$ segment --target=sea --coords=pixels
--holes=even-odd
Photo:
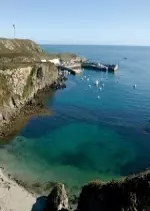
[[[97,180],[108,181],[120,178],[149,169],[150,165],[150,47],[109,46],[47,45],[40,46],[46,51],[56,53],[71,52],[84,57],[92,61],[110,64],[118,64],[118,71],[112,73],[90,70],[85,70],[78,76],[67,75],[68,80],[66,82],[67,88],[53,92],[48,98],[46,105],[51,112],[51,115],[43,116],[33,116],[26,124],[16,137],[12,139],[9,143],[0,145],[0,164],[4,166],[11,175],[29,183],[39,182],[43,183],[48,181],[64,183],[71,191],[77,190],[90,181]],[[95,80],[99,80],[99,86],[95,85]]]

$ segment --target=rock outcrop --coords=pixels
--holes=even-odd
[[[4,131],[2,128],[8,124],[13,116],[14,119],[15,114],[19,113],[20,109],[34,98],[38,91],[47,88],[52,87],[53,89],[58,88],[62,85],[64,87],[63,81],[59,74],[58,68],[53,64],[49,62],[42,63],[41,59],[50,56],[40,48],[37,44],[30,40],[8,39],[0,39],[0,137],[3,137]]]
[[[146,172],[141,174],[131,177],[126,178],[122,180],[105,183],[98,181],[92,182],[84,186],[78,199],[77,204],[77,209],[73,204],[70,197],[70,205],[68,202],[68,197],[64,185],[60,183],[54,184],[53,183],[51,193],[47,196],[38,197],[37,200],[32,201],[32,211],[59,211],[57,210],[66,211],[98,211],[150,211],[150,172]],[[30,205],[31,208],[31,201],[28,201],[30,204],[24,204],[24,193],[20,191],[20,185],[22,186],[23,184],[19,182],[19,186],[14,182],[5,179],[4,175],[1,174],[1,192],[3,192],[3,185],[8,185],[4,188],[7,189],[7,194],[2,194],[0,203],[1,207],[5,206],[11,208],[9,203],[6,201],[10,199],[10,193],[14,200],[13,204],[17,205],[18,201],[19,203],[19,209],[12,209],[15,210],[24,210],[26,211],[30,209],[23,209]],[[14,194],[13,189],[15,184],[17,193],[23,194],[20,202],[18,199],[18,195]],[[2,204],[1,205],[1,201],[6,203]],[[37,183],[36,186],[40,186]],[[12,210],[10,209],[4,209],[7,210]],[[20,206],[23,204],[25,206]],[[26,186],[23,187],[27,188]]]
[[[65,184],[57,183],[47,198],[46,208],[45,211],[55,211],[64,210],[62,211],[68,210],[68,197],[66,193],[66,191],[64,185]]]
[[[52,64],[50,63],[46,63],[44,64],[32,64],[34,65],[29,64],[23,65],[19,67],[7,69],[5,71],[1,70],[0,71],[0,116],[1,120],[7,121],[14,113],[16,111],[20,108],[31,99],[32,99],[37,92],[37,91],[49,86],[58,81],[58,71],[56,67]]]
[[[89,184],[83,187],[82,191],[79,198],[77,211],[112,211],[110,210],[119,211],[146,211],[150,210],[150,172],[146,172],[136,176],[127,178],[122,181],[109,182],[109,183],[104,184],[98,181],[94,182],[92,182]]]

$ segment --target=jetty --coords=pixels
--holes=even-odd
[[[82,63],[70,63],[66,64],[60,64],[56,66],[62,71],[66,71],[66,70],[72,74],[74,75],[79,74],[81,73],[82,69]]]
[[[83,67],[81,68],[88,69],[92,69],[102,71],[114,72],[118,70],[118,65],[112,64],[113,65],[108,64],[104,64],[95,62],[94,62],[87,61],[83,62],[81,66]]]
[[[107,64],[105,64],[97,62],[86,61],[82,62],[83,61],[79,62],[61,62],[58,64],[55,65],[59,68],[59,70],[63,71],[67,71],[74,75],[79,74],[81,73],[83,69],[92,69],[98,71],[103,71],[114,72],[118,70],[118,65],[112,64],[113,65]]]

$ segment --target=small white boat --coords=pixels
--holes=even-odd
[[[98,87],[99,82],[97,79],[95,82],[96,87],[97,85]]]
[[[114,70],[115,71],[119,70],[118,69],[118,65],[119,64],[115,65]]]

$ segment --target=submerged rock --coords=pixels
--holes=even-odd
[[[66,191],[64,185],[64,184],[59,183],[57,184],[56,184],[47,198],[47,202],[45,211],[53,211],[64,210],[68,210],[68,195],[67,197]]]

